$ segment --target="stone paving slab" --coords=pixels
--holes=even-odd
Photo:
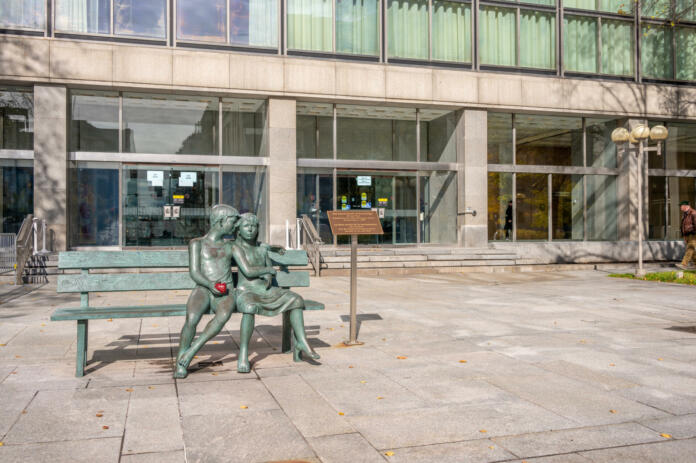
[[[315,451],[320,459],[324,463],[384,463],[386,459],[359,434],[355,433],[349,433],[347,434],[327,435],[308,439],[308,441]]]
[[[651,444],[645,444],[615,448],[585,452],[579,454],[594,463],[619,463],[630,462],[653,463],[678,462],[689,463],[693,461],[696,454],[696,439],[690,439],[688,440],[674,440]]]
[[[129,403],[122,452],[124,454],[150,453],[183,450],[183,437],[179,417],[179,406],[176,389],[172,383],[162,385],[134,386]]]
[[[178,451],[147,453],[128,455],[123,455],[119,461],[121,463],[186,463],[185,453],[182,449]]]
[[[46,462],[57,463],[118,463],[120,456],[121,437],[107,437],[98,439],[76,440],[16,445],[4,445],[0,450],[0,461],[7,463]]]
[[[673,416],[665,418],[640,422],[641,424],[660,433],[664,433],[669,434],[678,439],[695,438],[696,436],[696,414],[688,414],[690,415]]]
[[[448,443],[393,449],[394,455],[388,458],[390,462],[407,463],[429,463],[435,461],[442,463],[483,463],[495,461],[505,461],[516,458],[515,456],[500,446],[495,444],[490,439],[480,439],[471,441]]]

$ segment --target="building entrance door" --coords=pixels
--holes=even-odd
[[[191,239],[205,234],[209,225],[209,217],[212,206],[219,202],[219,169],[200,166],[123,165],[123,212],[124,242],[125,246],[186,246]]]

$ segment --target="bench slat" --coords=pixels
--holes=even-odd
[[[307,254],[305,250],[286,250],[284,254],[281,254],[273,252],[269,252],[269,256],[274,263],[278,265],[291,266],[304,266],[308,264],[308,259]]]

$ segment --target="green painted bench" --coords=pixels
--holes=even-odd
[[[105,269],[159,269],[188,268],[188,251],[80,251],[60,252],[58,268],[62,270],[81,270],[80,274],[64,274],[57,277],[57,293],[81,293],[81,307],[71,308],[58,308],[51,316],[51,321],[77,321],[77,335],[76,376],[82,377],[87,364],[88,336],[88,320],[180,316],[186,315],[186,304],[92,307],[89,302],[89,294],[95,292],[174,290],[192,290],[196,284],[190,278],[188,271],[140,273],[90,273],[90,270]],[[304,250],[288,250],[284,254],[270,253],[271,260],[279,267],[273,282],[275,286],[287,288],[309,286],[310,279],[308,271],[290,271],[288,267],[308,265],[307,255]],[[291,327],[289,321],[289,311],[283,314],[282,345],[282,352],[289,352],[291,348]],[[315,301],[306,300],[305,310],[324,310],[324,305]]]

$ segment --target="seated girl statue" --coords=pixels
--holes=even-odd
[[[255,314],[272,316],[289,311],[289,319],[294,335],[294,348],[293,357],[295,361],[300,361],[302,352],[313,359],[321,358],[309,345],[306,336],[303,317],[304,301],[301,296],[287,289],[272,286],[273,277],[276,273],[269,256],[269,251],[283,250],[257,241],[258,231],[258,219],[254,214],[246,213],[241,215],[235,226],[236,236],[232,249],[232,253],[239,270],[236,294],[236,303],[237,311],[243,314],[240,329],[240,350],[238,360],[238,372],[245,373],[250,371],[248,356],[248,345],[254,328]]]

